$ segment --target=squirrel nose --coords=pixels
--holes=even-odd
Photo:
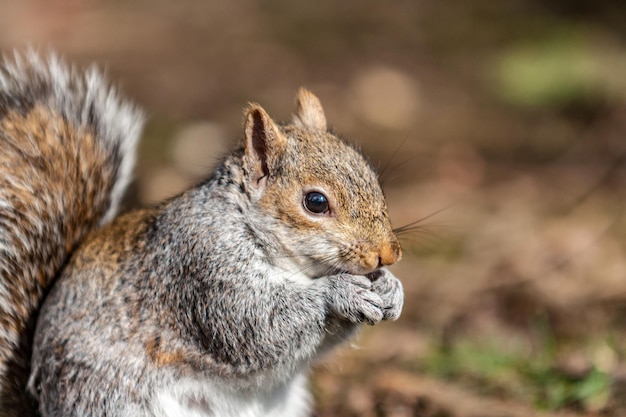
[[[402,255],[402,251],[399,242],[393,241],[381,248],[379,255],[379,267],[391,265],[399,261]]]

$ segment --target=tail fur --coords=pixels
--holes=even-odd
[[[89,231],[111,220],[115,215],[133,169],[136,144],[142,125],[142,116],[136,108],[119,98],[116,91],[107,85],[98,71],[94,69],[82,72],[70,67],[53,55],[45,59],[32,51],[22,54],[17,53],[0,64],[0,417],[35,415],[35,405],[25,390],[30,368],[31,346],[37,311],[49,285],[62,268],[73,249]]]

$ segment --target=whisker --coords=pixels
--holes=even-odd
[[[454,229],[455,227],[450,225],[442,224],[427,224],[421,225],[417,224],[419,225],[407,226],[395,231],[396,236],[400,236],[411,233],[436,234],[436,230],[443,229]]]
[[[396,148],[392,154],[387,160],[380,171],[379,176],[381,184],[388,182],[389,178],[385,176],[389,167],[391,163],[398,154],[400,150],[404,147],[410,136],[411,135],[407,134],[402,141]],[[402,164],[397,165],[392,168],[391,173],[392,173],[402,165],[409,161],[407,160],[400,163]]]
[[[413,160],[413,158],[408,158],[404,160],[393,166],[389,172],[388,176],[383,179],[381,179],[381,186],[385,188],[386,184],[392,181],[397,177],[393,175],[395,173],[402,167]]]
[[[400,235],[396,236],[402,240],[406,240],[410,238],[415,238],[419,236],[419,237],[424,238],[433,238],[433,237],[437,238],[441,235],[433,231],[423,230],[415,230],[411,232],[413,233],[407,233]]]
[[[307,265],[300,267],[287,277],[290,278],[300,274],[308,275],[309,272],[317,270],[322,266],[322,275],[340,270],[341,262],[341,256],[335,251],[330,251],[325,253],[322,252],[305,254],[295,255],[268,256],[266,259],[270,259],[291,258],[303,256],[309,258],[310,262]]]
[[[404,243],[416,244],[423,245],[423,244],[427,245],[437,245],[441,243],[445,240],[442,236],[434,233],[429,234],[421,234],[420,236],[412,235],[403,236],[399,237],[399,240]]]
[[[425,221],[449,209],[450,206],[443,208],[421,218],[398,228],[394,228],[393,231],[396,234],[401,233],[412,228],[418,228],[426,226],[421,224]]]
[[[336,252],[332,251],[327,251],[329,252],[321,252],[313,253],[315,252],[306,253],[302,253],[291,255],[287,254],[281,255],[269,255],[264,257],[264,259],[282,259],[287,258],[306,257],[313,258],[323,256],[331,256]]]
[[[303,265],[298,265],[297,261],[293,263],[294,269],[289,272],[286,278],[291,278],[301,274],[309,276],[322,276],[336,274],[350,270],[347,265],[356,260],[354,256],[350,256],[352,252],[342,239],[337,236],[330,234],[325,236],[325,245],[327,250],[317,252],[313,251],[307,253],[291,254],[267,254],[263,259],[278,261],[282,259],[295,259],[299,258],[303,260]],[[309,246],[314,247],[314,243]]]

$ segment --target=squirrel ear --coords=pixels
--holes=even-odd
[[[245,143],[244,147],[245,151],[244,165],[251,178],[251,183],[257,187],[262,188],[266,182],[276,156],[285,145],[286,139],[269,116],[262,107],[255,103],[251,103],[246,111],[245,124]]]
[[[323,108],[319,99],[315,95],[305,88],[300,88],[296,98],[296,111],[293,117],[293,123],[298,126],[306,129],[327,131],[327,124]]]

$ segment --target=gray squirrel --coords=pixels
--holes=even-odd
[[[118,205],[130,178],[142,114],[110,88],[96,70],[78,71],[53,56],[45,60],[32,51],[4,61],[0,69],[0,352],[0,417],[176,416],[181,417],[302,417],[310,415],[311,400],[306,381],[309,368],[332,348],[353,335],[361,325],[399,318],[403,302],[402,283],[385,268],[401,258],[401,247],[391,225],[376,174],[360,152],[328,131],[325,114],[317,97],[305,89],[299,89],[292,123],[276,124],[258,104],[250,104],[245,112],[242,144],[222,160],[210,176],[192,188],[157,205],[117,216]]]

